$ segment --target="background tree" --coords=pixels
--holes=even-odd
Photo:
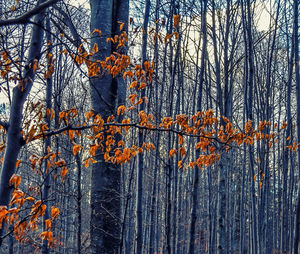
[[[0,221],[10,219],[18,214],[20,220],[3,229],[4,253],[30,252],[35,248],[50,252],[55,244],[58,253],[161,253],[248,253],[297,252],[299,233],[298,192],[299,182],[298,129],[297,125],[299,69],[298,34],[298,4],[287,1],[174,1],[130,1],[93,1],[83,5],[65,0],[28,3],[24,1],[6,2],[1,6],[1,52],[0,56],[1,98],[7,96],[1,110],[1,156],[9,148],[11,123],[6,118],[19,119],[18,132],[23,144],[14,158],[12,176],[0,180],[13,190],[13,196],[7,195],[7,207],[0,206]],[[33,68],[35,79],[29,79],[32,88],[26,96],[21,93],[24,103],[19,110],[23,115],[22,122],[14,113],[15,92],[24,81],[24,69],[36,25],[34,20],[43,12],[47,14],[37,29],[52,38],[43,36],[39,42],[41,53],[34,52],[40,60],[27,65]],[[41,216],[33,220],[32,210],[41,213],[49,211],[49,217]],[[52,79],[51,100],[45,90],[50,90],[49,79]],[[3,172],[9,156],[3,158]],[[126,68],[117,64],[124,59]],[[24,200],[23,209],[15,212]],[[23,193],[23,198],[17,198],[16,193]],[[38,230],[31,230],[36,223]]]

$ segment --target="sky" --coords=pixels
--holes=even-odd
[[[255,16],[256,16],[256,22],[258,30],[262,31],[268,29],[270,24],[270,2],[272,6],[276,0],[268,0],[264,1],[258,0],[260,1],[256,1],[256,4],[259,6],[255,9],[257,12]],[[71,3],[76,6],[78,6],[82,5],[86,8],[89,8],[89,0],[71,0]]]

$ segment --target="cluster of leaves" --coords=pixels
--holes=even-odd
[[[248,121],[244,130],[234,129],[233,125],[229,119],[225,117],[218,118],[211,109],[205,112],[198,112],[192,116],[182,115],[177,115],[175,119],[168,117],[164,117],[158,125],[153,114],[148,114],[144,111],[139,111],[139,121],[133,122],[131,118],[125,116],[131,111],[133,106],[127,108],[123,105],[118,108],[117,115],[125,115],[121,123],[118,117],[112,115],[105,120],[99,115],[95,115],[93,109],[86,114],[86,121],[80,126],[73,127],[69,118],[75,118],[78,114],[70,114],[76,110],[74,109],[60,113],[60,119],[64,119],[66,125],[60,129],[52,132],[68,134],[73,145],[73,154],[75,155],[81,150],[89,156],[85,160],[86,167],[90,166],[90,162],[97,163],[95,157],[98,151],[104,154],[104,159],[108,162],[122,164],[128,162],[139,153],[144,153],[142,152],[156,149],[153,143],[145,143],[140,147],[136,145],[127,148],[124,140],[119,140],[120,136],[125,136],[133,128],[137,128],[143,131],[157,131],[177,134],[179,138],[179,148],[169,150],[169,158],[178,154],[183,158],[187,156],[185,137],[197,138],[198,142],[196,143],[195,148],[200,150],[200,155],[195,162],[194,160],[184,164],[181,159],[178,164],[179,168],[196,167],[202,168],[210,166],[221,158],[222,153],[228,151],[234,146],[241,146],[242,144],[253,145],[255,140],[259,142],[264,140],[269,143],[269,147],[278,142],[278,132],[265,133],[265,128],[271,126],[271,122],[262,121],[259,125],[257,129],[254,129],[252,121]],[[83,129],[92,129],[93,134],[88,137],[93,142],[88,149],[74,142],[75,135],[80,136]],[[295,144],[289,148],[295,150],[300,146]],[[39,134],[36,136],[52,134],[51,132]],[[283,124],[281,130],[287,127]]]
[[[9,209],[5,206],[0,206],[0,228],[2,228],[5,224],[2,222],[6,222],[7,227],[12,226],[13,230],[8,233],[14,232],[15,237],[18,241],[23,242],[30,242],[30,238],[28,236],[29,233],[39,232],[39,224],[45,214],[47,207],[43,200],[37,199],[40,192],[38,187],[33,187],[28,190],[30,194],[22,191],[19,187],[21,183],[21,176],[14,174],[10,180],[10,185],[15,187],[14,188],[11,201],[9,205],[14,207]],[[52,206],[51,209],[51,219],[45,220],[46,230],[38,236],[44,240],[48,240],[48,245],[51,246],[56,247],[60,240],[55,239],[51,230],[54,220],[58,218],[60,212],[59,208]],[[26,210],[30,210],[26,214],[23,218],[20,214]]]
[[[14,189],[12,194],[12,198],[9,205],[11,208],[4,206],[0,206],[0,229],[4,225],[3,222],[6,222],[7,227],[14,228],[8,234],[14,232],[15,238],[21,242],[30,242],[30,237],[28,237],[29,233],[37,232],[39,238],[43,239],[48,241],[48,246],[55,247],[60,243],[58,239],[55,239],[51,230],[54,220],[58,218],[60,211],[58,207],[51,206],[51,219],[45,220],[45,225],[46,231],[40,234],[39,232],[41,227],[41,224],[47,208],[46,200],[42,200],[42,187],[46,178],[50,177],[55,171],[54,179],[57,179],[60,175],[63,183],[68,172],[67,163],[62,159],[58,158],[62,155],[50,151],[50,147],[48,147],[46,156],[39,156],[34,154],[29,157],[29,162],[34,173],[40,175],[43,182],[39,185],[30,185],[25,192],[20,186],[22,180],[21,176],[15,174],[11,177],[9,185]],[[29,142],[41,138],[43,133],[45,133],[41,127],[41,132],[34,136],[34,131],[31,131],[31,134],[25,135],[26,141]],[[16,168],[21,167],[22,161],[18,160],[16,164]],[[46,163],[46,172],[44,169],[43,164]],[[38,121],[35,122],[37,125]]]
[[[169,44],[167,43],[171,42],[172,38],[174,38],[174,41],[178,40],[180,35],[178,31],[180,24],[180,15],[177,14],[173,16],[173,20],[174,32],[170,33],[168,33],[168,32],[163,35],[164,34],[157,32],[153,27],[150,31],[149,34],[153,34],[153,41],[155,44],[158,40],[160,43]],[[155,21],[156,24],[160,24],[162,28],[163,27],[165,26],[166,22],[165,18],[164,18],[161,20],[159,19]]]
[[[217,118],[212,110],[205,112],[198,112],[192,116],[182,115],[177,115],[175,119],[168,117],[164,117],[160,123],[156,124],[154,116],[143,111],[139,112],[139,122],[134,122],[129,118],[125,118],[119,123],[114,115],[105,120],[99,115],[95,115],[93,109],[87,113],[85,122],[80,126],[73,126],[72,122],[78,115],[77,109],[70,109],[59,113],[60,124],[63,125],[59,130],[49,131],[47,127],[41,128],[39,132],[35,134],[37,128],[31,127],[28,134],[25,135],[27,142],[42,138],[49,135],[62,133],[68,135],[73,145],[73,154],[76,155],[81,151],[88,157],[84,159],[86,168],[90,166],[90,162],[97,163],[95,157],[99,151],[104,154],[104,159],[108,162],[120,164],[127,163],[138,154],[148,151],[157,149],[152,143],[145,143],[140,147],[136,145],[127,148],[125,140],[119,140],[120,135],[124,136],[129,132],[131,128],[137,128],[141,130],[166,132],[175,134],[179,136],[179,148],[169,150],[169,158],[178,154],[181,158],[178,163],[178,168],[197,167],[201,168],[210,166],[221,158],[223,151],[228,151],[234,145],[240,146],[242,144],[253,145],[255,140],[260,141],[264,140],[269,142],[269,146],[278,141],[278,133],[265,134],[264,130],[272,124],[263,120],[259,125],[257,131],[253,127],[253,122],[249,121],[246,125],[244,130],[234,129],[232,123],[225,117]],[[14,190],[10,205],[15,207],[9,209],[3,206],[0,207],[0,225],[5,221],[9,224],[13,225],[16,239],[24,241],[26,234],[30,231],[36,231],[38,228],[38,222],[45,214],[46,206],[43,200],[36,200],[40,190],[34,189],[30,195],[22,191],[19,187],[21,180],[21,176],[13,175],[10,181],[10,185],[14,185]],[[43,174],[41,167],[45,160],[47,163],[47,173],[50,174],[53,169],[61,168],[60,173],[64,182],[68,171],[65,160],[56,160],[56,153],[51,152],[49,147],[47,155],[40,157],[33,155],[29,159],[32,166],[32,170],[37,173]],[[45,221],[47,230],[39,235],[41,238],[48,241],[49,246],[55,246],[58,240],[54,240],[52,229],[53,220],[57,218],[60,210],[56,207],[52,207],[51,218]],[[196,161],[183,162],[183,158],[187,156],[185,137],[193,137],[198,139],[195,148],[200,150],[200,154]],[[75,136],[81,136],[81,131],[87,129],[92,129],[93,134],[88,138],[94,142],[86,149],[81,145],[75,143]],[[32,204],[30,213],[20,220],[19,213],[26,203]],[[118,109],[117,115],[121,115],[125,114],[131,110],[122,105]],[[38,113],[35,126],[45,126],[40,122],[44,120]],[[48,109],[47,116],[53,117],[54,111]],[[16,167],[20,166],[21,161],[18,161]],[[286,128],[286,124],[282,124],[282,129]]]
[[[158,123],[154,116],[143,111],[138,112],[138,105],[149,102],[147,98],[142,96],[142,91],[153,82],[154,70],[154,64],[148,61],[131,67],[130,57],[126,55],[115,52],[103,61],[94,61],[93,56],[98,53],[99,49],[96,43],[89,54],[82,45],[78,49],[78,54],[69,54],[78,65],[86,64],[90,77],[100,77],[104,75],[121,76],[130,83],[129,88],[130,93],[128,97],[129,107],[122,105],[118,108],[116,114],[104,119],[92,110],[87,113],[84,121],[79,124],[78,111],[74,108],[59,112],[59,127],[52,131],[45,122],[45,118],[53,120],[56,112],[52,109],[44,110],[44,105],[40,102],[32,103],[29,109],[29,120],[23,123],[23,129],[21,133],[25,144],[33,141],[60,134],[68,135],[73,147],[74,157],[80,152],[84,155],[83,162],[87,168],[92,163],[98,163],[96,157],[98,153],[102,153],[104,159],[108,162],[119,164],[127,163],[140,153],[157,149],[152,142],[145,143],[141,146],[137,145],[127,146],[124,138],[133,127],[143,131],[172,133],[179,136],[179,145],[177,149],[173,148],[167,152],[169,159],[176,155],[179,157],[178,168],[182,169],[198,167],[202,169],[210,166],[220,160],[223,153],[229,150],[234,146],[253,145],[255,140],[268,142],[270,147],[278,141],[279,132],[268,133],[264,129],[272,126],[270,122],[262,121],[256,130],[253,126],[253,122],[249,120],[243,130],[234,128],[233,124],[227,117],[217,117],[213,111],[199,112],[193,115],[177,115],[175,119],[167,116]],[[24,241],[28,232],[38,230],[38,225],[45,213],[46,209],[45,201],[37,198],[41,193],[40,185],[25,192],[20,189],[21,177],[14,174],[10,181],[14,188],[10,205],[10,209],[4,206],[0,206],[0,228],[4,222],[13,226],[16,239]],[[45,156],[32,155],[29,159],[33,172],[47,178],[54,172],[58,172],[55,178],[60,175],[64,183],[68,172],[67,163],[54,153],[49,150]],[[59,215],[60,210],[56,207],[51,207],[51,218],[45,221],[45,231],[40,234],[40,238],[48,241],[49,246],[55,246],[58,240],[54,238],[52,230],[54,221]],[[199,152],[196,160],[184,160],[187,156],[187,137],[197,140],[195,147]],[[11,60],[7,54],[1,53],[1,75],[4,79],[11,70]],[[82,130],[91,129],[92,134],[88,137],[92,142],[88,148],[76,143],[76,136],[80,138]],[[123,47],[128,40],[125,30],[121,35],[106,39],[108,43],[116,43],[117,49]],[[50,66],[45,73],[44,78],[50,78],[54,71],[54,60],[52,55],[48,53],[48,62]],[[135,122],[128,116],[131,110],[137,110],[139,118]],[[174,15],[174,27],[178,28],[180,19],[179,15]],[[20,219],[20,212],[28,209],[29,206],[31,211]],[[295,143],[287,148],[295,151],[300,146]],[[92,33],[101,36],[101,30],[96,30]],[[46,171],[42,170],[42,164],[46,163]],[[5,149],[4,143],[0,148],[0,152]],[[286,128],[287,124],[283,122],[282,129]],[[16,167],[20,167],[21,161],[18,161]],[[124,24],[122,22],[119,30],[123,29]],[[34,66],[34,70],[38,70],[39,66]],[[68,54],[67,50],[62,52]]]
[[[11,60],[9,55],[7,51],[2,51],[0,54],[0,69],[1,75],[3,79],[6,79],[8,74],[11,70],[12,61]]]
[[[99,47],[97,43],[95,43],[91,51],[87,52],[85,49],[83,44],[79,45],[78,52],[76,55],[72,53],[70,55],[72,58],[79,66],[83,64],[87,65],[89,74],[88,72],[89,77],[102,77],[105,75],[110,74],[115,77],[126,69],[131,64],[130,57],[125,54],[121,54],[117,52],[114,52],[103,61],[99,60],[95,60],[93,56],[98,53],[99,55]],[[116,45],[116,49],[123,48],[128,41],[128,36],[125,30],[119,35],[115,35],[114,38],[107,38],[107,43],[112,43]],[[96,28],[92,35],[96,36],[96,33],[100,38],[102,32]],[[119,30],[123,30],[124,23],[122,23]],[[68,54],[68,50],[64,50],[64,54]]]

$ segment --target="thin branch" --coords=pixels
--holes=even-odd
[[[209,139],[214,140],[221,144],[227,144],[228,141],[221,141],[219,138],[202,135],[193,134],[185,132],[181,130],[163,128],[153,127],[151,127],[140,125],[136,123],[125,124],[121,123],[105,123],[104,122],[103,127],[117,126],[115,127],[133,127],[142,130],[154,131],[163,132],[171,132],[179,135],[191,137],[196,137],[205,138]],[[80,131],[100,126],[97,124],[91,124],[93,125],[78,126],[80,127],[76,126],[69,125],[59,129],[48,132],[42,133],[37,134],[33,139],[36,139],[40,137],[47,137],[59,134],[66,131],[71,130],[75,130]]]
[[[18,17],[4,20],[0,20],[0,26],[10,25],[19,24],[23,24],[27,22],[30,18],[39,13],[43,10],[54,4],[58,2],[60,0],[50,0],[36,6],[32,9]]]

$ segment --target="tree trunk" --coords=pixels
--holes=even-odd
[[[45,10],[35,16],[33,28],[31,38],[31,42],[27,62],[24,70],[23,77],[19,85],[13,88],[13,96],[9,119],[9,125],[7,133],[7,141],[3,165],[0,174],[0,205],[8,206],[12,188],[9,184],[9,180],[15,172],[18,156],[22,146],[25,144],[21,134],[21,130],[23,115],[23,107],[32,87],[35,76],[34,66],[40,58],[44,32],[43,25]],[[0,237],[0,247],[2,243],[2,239]],[[2,230],[0,230],[0,235],[2,235]]]
[[[117,253],[120,239],[120,183],[121,178],[120,171],[120,167],[104,161],[104,152],[99,150],[96,156],[97,163],[93,164],[92,172],[91,191],[91,241],[92,253]],[[119,28],[118,21],[124,22],[126,27],[128,16],[128,0],[123,1],[119,0],[106,0],[102,1],[98,0],[90,0],[91,8],[91,34],[96,28],[102,31],[101,38],[97,33],[92,37],[91,44],[91,49],[97,43],[99,50],[94,56],[94,60],[105,60],[114,50],[110,44],[106,42],[107,38],[118,34]],[[124,102],[125,98],[125,83],[119,78],[113,78],[109,74],[102,77],[90,78],[90,90],[92,103],[92,107],[97,115],[99,113],[106,122],[107,117],[114,113],[119,102]]]
[[[300,142],[300,86],[299,53],[299,40],[298,36],[299,18],[299,1],[294,1],[294,34],[295,56],[295,69],[297,97],[297,127],[298,145]],[[295,232],[294,249],[294,253],[297,254],[299,253],[300,231],[300,196],[299,191],[298,189],[297,205],[296,211]],[[298,149],[298,175],[299,177],[300,169],[300,149]],[[299,179],[298,181],[298,187],[299,189]]]
[[[43,193],[43,199],[45,203],[47,206],[44,217],[43,218],[43,231],[46,231],[46,227],[45,222],[49,217],[49,211],[48,198],[50,187],[50,175],[48,175],[47,162],[49,160],[45,160],[44,163],[44,177],[46,177],[44,184]],[[51,118],[47,113],[47,109],[51,110],[52,106],[52,77],[48,77],[46,81],[47,82],[46,93],[46,115],[45,113],[46,118],[46,122],[49,129],[51,129]],[[52,43],[51,34],[50,19],[51,18],[47,17],[46,24],[47,31],[46,34],[47,42],[51,43],[48,46],[47,52],[49,56],[52,51]],[[51,137],[45,137],[44,152],[45,156],[48,152],[48,146],[50,149],[51,143]],[[49,253],[48,245],[48,241],[44,240],[43,242],[42,253],[45,254]],[[51,65],[51,59],[52,58],[48,57],[48,69]]]
[[[142,206],[143,202],[143,184],[144,162],[144,157],[141,152],[138,156],[137,180],[137,196],[136,203],[137,201],[136,208],[136,231],[137,235],[136,240],[136,254],[142,254],[143,244],[143,210]],[[148,31],[148,27],[150,8],[150,0],[147,0],[145,4],[145,9],[143,29],[142,50],[142,66],[147,59],[147,47]],[[139,130],[139,137],[138,135],[139,143],[139,147],[142,147],[144,142],[144,135],[143,130]],[[145,101],[140,106],[140,112],[145,110]],[[141,92],[141,98],[145,97],[145,88]]]
[[[207,39],[206,18],[207,4],[207,0],[205,0],[202,7],[203,8],[202,13],[201,28],[203,35],[202,53],[201,58],[201,63],[199,81],[199,86],[197,102],[197,111],[202,111],[202,91],[205,78],[204,75],[207,46]],[[198,166],[195,167],[194,174],[193,194],[192,199],[192,209],[191,218],[190,233],[189,252],[190,254],[194,254],[195,244],[195,230],[197,218],[198,195],[199,183],[199,171],[200,171]],[[199,148],[196,152],[196,158],[197,160],[200,155],[200,151]],[[198,83],[198,73],[196,73],[196,86]],[[198,138],[197,142],[200,142],[200,139]],[[199,69],[196,66],[197,70]]]

